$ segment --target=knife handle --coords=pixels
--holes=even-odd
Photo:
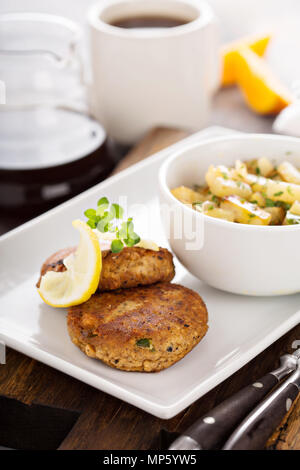
[[[171,450],[182,450],[195,449],[197,445],[200,450],[220,449],[235,428],[260,401],[278,384],[279,379],[274,372],[267,374],[260,379],[249,385],[225,400],[208,413],[199,419],[185,431],[183,436],[178,437],[169,448]]]
[[[268,374],[238,392],[223,402],[197,421],[189,428],[184,432],[184,436],[188,436],[198,443],[202,449],[216,449],[221,447],[234,429],[242,420],[272,389],[279,381],[277,377],[271,373]]]
[[[258,450],[263,449],[268,438],[280,423],[292,405],[299,393],[300,389],[300,367],[285,382],[268,397],[250,413],[231,436],[223,448],[225,450]]]
[[[275,370],[265,375],[265,376],[244,388],[226,400],[216,407],[206,415],[199,419],[182,435],[177,438],[168,449],[172,450],[205,449],[219,449],[228,438],[233,431],[240,423],[271,390],[285,377],[297,368],[298,364],[298,358],[293,355],[287,354],[280,357],[280,366]]]

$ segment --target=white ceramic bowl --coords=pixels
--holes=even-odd
[[[278,163],[286,159],[300,168],[300,139],[273,135],[245,135],[216,138],[192,145],[170,156],[162,166],[159,175],[161,204],[183,216],[183,223],[190,227],[196,224],[203,227],[203,246],[199,249],[187,249],[189,234],[187,230],[183,230],[182,236],[175,235],[174,223],[170,224],[164,210],[162,217],[163,224],[172,249],[184,266],[194,275],[212,286],[232,293],[262,296],[292,294],[300,291],[300,226],[259,226],[238,224],[210,217],[197,212],[181,203],[171,194],[170,189],[182,185],[191,186],[205,183],[205,174],[210,164],[221,164],[233,166],[236,159],[247,160],[264,156]]]

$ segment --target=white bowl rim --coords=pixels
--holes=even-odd
[[[252,133],[246,134],[247,133],[239,135],[233,135],[214,137],[206,139],[200,142],[189,144],[173,153],[167,158],[160,168],[158,176],[160,187],[168,198],[185,210],[193,214],[196,214],[201,217],[204,217],[205,222],[208,223],[225,228],[236,230],[257,230],[278,232],[281,231],[293,231],[300,230],[300,225],[281,225],[265,226],[261,225],[241,224],[212,217],[200,213],[180,202],[171,192],[166,182],[167,173],[172,163],[184,153],[195,148],[200,148],[210,144],[222,142],[253,140],[265,142],[278,140],[295,143],[299,145],[299,160],[300,158],[300,138],[280,135]]]

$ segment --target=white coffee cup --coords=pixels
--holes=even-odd
[[[122,144],[131,144],[141,137],[149,128],[159,125],[195,129],[203,127],[208,119],[212,95],[216,89],[219,81],[218,44],[218,32],[217,21],[209,5],[199,0],[105,0],[90,9],[88,16],[90,30],[91,56],[93,80],[90,96],[90,105],[92,113],[103,124],[110,135]],[[141,28],[127,29],[109,24],[121,19],[148,15],[183,19],[188,22],[182,25],[168,28]]]

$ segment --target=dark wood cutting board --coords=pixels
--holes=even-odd
[[[35,403],[78,411],[80,415],[74,427],[61,444],[59,449],[103,449],[107,450],[122,449],[148,449],[162,428],[172,432],[182,432],[196,420],[226,398],[272,369],[277,366],[280,355],[291,350],[291,345],[294,340],[300,339],[300,324],[281,338],[231,377],[215,388],[184,411],[172,419],[165,421],[154,417],[138,409],[72,378],[62,373],[13,350],[7,350],[7,365],[0,365],[0,394],[14,398],[28,404]],[[114,172],[119,171],[187,136],[188,132],[171,129],[155,129],[148,134],[125,158]],[[280,426],[270,438],[265,447],[271,449],[300,450],[300,399],[298,399]]]

